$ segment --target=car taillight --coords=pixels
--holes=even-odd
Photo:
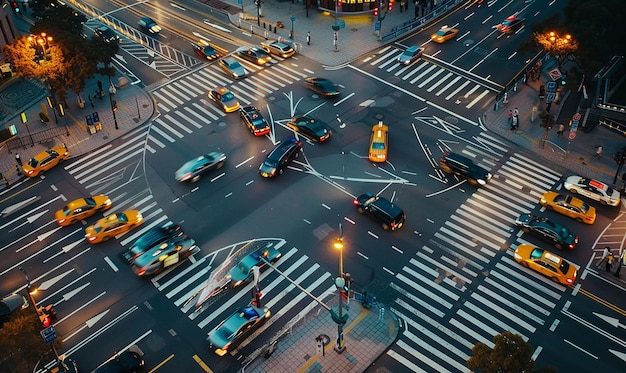
[[[570,249],[574,249],[575,245],[576,244],[571,243],[573,244],[571,244],[568,246]]]
[[[87,237],[90,242],[92,242],[96,240],[96,236],[91,236]]]
[[[66,220],[67,219],[60,219],[62,220],[58,220],[58,224],[60,225],[64,223]]]
[[[566,281],[568,284],[573,284],[574,282],[574,278],[567,278]]]
[[[355,205],[359,205],[360,204],[358,200],[354,199],[356,200],[353,200],[353,204]]]
[[[27,171],[27,174],[30,175],[34,173],[34,170],[31,170]]]
[[[141,276],[145,274],[146,272],[146,270],[144,269],[142,269],[138,271],[138,275]]]
[[[586,217],[585,219],[588,221],[592,221],[595,219],[592,217]]]

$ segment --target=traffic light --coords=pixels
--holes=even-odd
[[[338,8],[342,7],[342,1],[340,0],[338,0],[337,5]]]
[[[392,11],[393,7],[394,0],[389,0],[388,5],[388,10],[389,12]]]
[[[11,3],[12,9],[14,13],[19,14],[20,12],[20,10],[19,5],[17,1],[12,1]]]
[[[614,156],[614,159],[618,165],[623,165],[626,157],[626,155],[621,152],[617,152]]]
[[[374,9],[374,14],[373,12],[374,16],[378,17],[376,16],[378,16],[378,12],[379,12],[378,6],[377,5]]]

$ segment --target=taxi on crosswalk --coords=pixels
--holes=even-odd
[[[556,282],[566,285],[573,285],[576,279],[577,273],[577,268],[562,258],[546,250],[527,244],[521,244],[515,249],[514,258],[518,263],[535,271],[547,277]]]
[[[76,222],[87,218],[99,212],[108,210],[112,205],[111,199],[105,195],[98,195],[89,197],[76,199],[70,202],[60,210],[56,211],[55,216],[57,223],[61,226],[68,226]]]
[[[86,227],[85,232],[85,237],[90,244],[99,243],[126,232],[137,227],[143,223],[143,218],[141,212],[137,210],[128,210],[121,213],[114,213],[104,218],[97,221],[96,224]]]

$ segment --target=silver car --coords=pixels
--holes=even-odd
[[[283,58],[287,58],[293,56],[295,52],[294,48],[290,45],[286,43],[278,41],[264,41],[260,43],[263,48],[269,53],[279,56]]]
[[[566,179],[563,185],[565,189],[575,194],[579,194],[599,202],[604,205],[618,206],[621,200],[620,192],[599,181],[582,177],[574,174]]]
[[[408,65],[422,56],[424,49],[416,46],[412,46],[408,48],[397,58],[397,62],[406,65]]]
[[[224,72],[230,76],[236,79],[242,78],[246,76],[246,72],[242,65],[233,57],[225,57],[217,62]]]

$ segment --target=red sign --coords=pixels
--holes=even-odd
[[[570,139],[568,140],[572,140],[575,139],[577,133],[575,132],[569,132],[568,138]]]

